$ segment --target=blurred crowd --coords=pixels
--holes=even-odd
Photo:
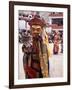
[[[23,43],[24,38],[24,34],[27,33],[26,35],[29,34],[31,34],[31,31],[29,30],[22,29],[20,33],[19,31],[19,43]],[[51,33],[47,33],[48,37],[49,44],[50,43],[54,43],[54,39],[55,31],[51,31]],[[58,31],[59,41],[59,43],[62,43],[63,41],[63,31]],[[25,39],[26,39],[26,38],[25,37]]]

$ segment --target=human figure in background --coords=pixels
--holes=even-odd
[[[63,53],[63,35],[62,33],[61,42],[61,53]]]
[[[55,32],[54,39],[54,43],[53,50],[53,54],[58,54],[59,50],[59,38],[60,40],[58,32]]]
[[[26,69],[25,69],[27,64],[29,66],[30,66],[31,60],[30,61],[31,56],[31,52],[32,48],[31,50],[32,44],[32,40],[31,31],[26,29],[24,31],[23,29],[22,35],[22,39],[23,45],[22,46],[23,58],[23,66],[25,74],[25,78],[28,78],[26,71]]]

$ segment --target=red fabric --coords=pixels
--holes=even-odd
[[[29,77],[34,78],[36,77],[36,71],[34,70],[30,67],[29,68],[26,64],[25,68],[25,72],[28,73]]]
[[[43,27],[47,25],[46,24],[44,20],[45,19],[38,18],[36,15],[34,18],[29,21],[29,24],[30,26],[35,25],[39,25]]]

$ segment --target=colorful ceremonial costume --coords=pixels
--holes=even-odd
[[[29,22],[30,28],[31,26],[32,36],[32,44],[30,48],[29,47],[30,51],[30,53],[28,49],[28,53],[27,51],[24,57],[23,56],[23,61],[24,69],[26,76],[26,78],[39,78],[48,77],[49,75],[49,62],[48,47],[48,40],[46,39],[48,39],[46,35],[43,33],[42,34],[43,30],[43,29],[45,25],[45,23],[43,19],[41,20],[40,18],[36,17],[35,17]],[[24,50],[24,47],[23,48]]]

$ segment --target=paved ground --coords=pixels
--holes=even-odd
[[[50,69],[50,77],[62,77],[63,73],[63,55],[64,54],[60,53],[60,49],[59,52],[59,54],[57,55],[53,55],[53,53],[49,59]],[[19,57],[18,68],[19,72],[18,73],[19,77],[18,75],[19,79],[21,79],[25,78],[25,76],[23,68],[23,61],[22,57],[23,59],[23,54],[21,49],[22,45],[23,44],[19,44]],[[52,53],[53,45],[54,44],[50,44],[50,47]],[[59,46],[60,48],[60,45]]]
[[[63,54],[59,53],[58,55],[52,55],[52,58],[51,56],[49,60],[50,64],[50,77],[62,77],[63,73]]]

